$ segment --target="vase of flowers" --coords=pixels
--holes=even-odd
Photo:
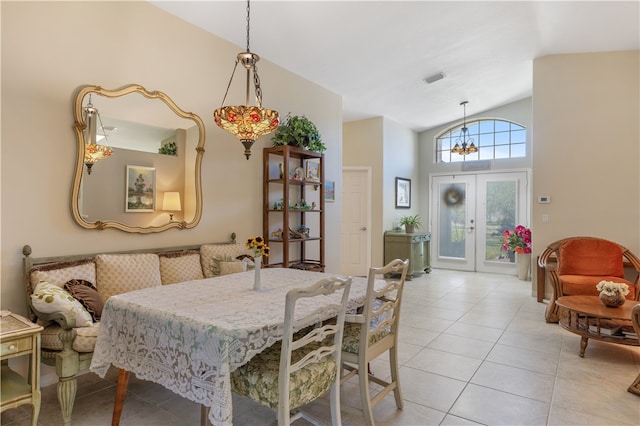
[[[521,225],[517,225],[514,230],[505,230],[503,234],[503,250],[515,252],[516,256],[516,269],[518,278],[522,280],[526,280],[528,279],[531,262],[531,230]]]
[[[600,292],[599,298],[603,304],[608,307],[618,307],[624,305],[626,299],[625,296],[629,294],[629,288],[627,284],[603,280],[596,285],[596,289]]]
[[[247,240],[246,247],[253,251],[254,259],[254,290],[258,291],[262,289],[261,284],[261,270],[262,256],[269,256],[269,248],[262,236],[258,236],[256,237],[250,238]]]

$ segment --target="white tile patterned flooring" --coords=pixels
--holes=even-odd
[[[378,425],[640,425],[640,397],[627,392],[627,387],[640,372],[640,350],[636,347],[610,344],[590,340],[584,358],[578,356],[580,337],[544,321],[545,304],[539,303],[531,295],[531,282],[503,275],[436,270],[407,282],[402,310],[400,345],[401,382],[405,409],[397,411],[392,394],[388,396],[373,410]],[[198,425],[200,413],[199,405],[178,396],[158,385],[131,378],[121,424],[125,426]],[[117,372],[111,370],[107,378],[101,379],[90,372],[79,377],[78,394],[73,413],[73,426],[110,425]],[[270,410],[234,396],[234,425],[271,425],[276,417]],[[351,381],[342,386],[342,419],[345,425],[364,425],[363,417],[354,409],[360,406],[358,383]],[[44,388],[39,425],[61,425],[55,385]],[[2,413],[1,425],[29,425],[30,410],[25,406]],[[325,424],[330,424],[330,416],[326,400],[310,405],[308,411]],[[371,364],[375,375],[388,376],[388,367],[382,359]]]

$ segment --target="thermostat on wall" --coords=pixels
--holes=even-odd
[[[538,196],[538,202],[541,203],[550,203],[550,196]]]

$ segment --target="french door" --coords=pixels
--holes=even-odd
[[[431,195],[431,264],[435,268],[511,274],[515,273],[514,259],[501,249],[502,243],[502,232],[506,229],[514,229],[517,224],[528,225],[528,172],[515,172],[432,176]]]

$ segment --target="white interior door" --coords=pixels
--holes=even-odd
[[[495,173],[437,176],[432,176],[431,199],[432,266],[436,268],[511,274],[515,273],[515,262],[501,249],[502,241],[502,232],[506,229],[514,229],[517,224],[528,224],[528,173],[523,172]]]
[[[371,252],[371,172],[370,168],[343,168],[342,177],[342,217],[341,240],[341,275],[366,276],[370,266]]]

